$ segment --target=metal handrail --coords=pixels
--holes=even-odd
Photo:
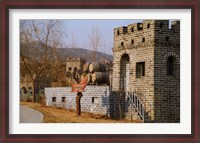
[[[147,105],[151,107],[153,107],[153,105],[147,100],[146,95],[145,97],[142,93],[140,97],[141,97],[140,101],[141,99],[143,101],[144,99],[145,104],[144,108],[145,106],[145,109],[147,109]],[[130,91],[137,95],[135,91],[132,90]],[[139,96],[138,95],[138,97],[139,97]]]
[[[127,94],[130,101],[131,101],[132,105],[134,105],[135,108],[139,114],[142,119],[144,120],[144,108],[145,110],[143,103],[142,102],[137,95],[133,92],[128,92]],[[131,96],[133,97],[130,97]]]

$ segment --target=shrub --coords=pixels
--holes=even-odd
[[[26,98],[26,102],[33,102],[33,96],[27,95]]]

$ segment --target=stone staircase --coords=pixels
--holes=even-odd
[[[142,120],[144,122],[152,122],[151,118],[149,114],[150,113],[145,111],[145,107],[142,102],[140,98],[139,97],[135,92],[127,92],[126,95],[129,100],[130,105],[131,107],[129,108],[132,108],[128,110],[130,110],[129,115],[131,112],[131,120],[132,118],[135,119]]]

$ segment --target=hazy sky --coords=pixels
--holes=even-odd
[[[74,45],[79,48],[81,48],[90,49],[89,42],[89,35],[91,35],[92,29],[92,27],[98,27],[99,30],[101,35],[101,45],[98,51],[104,52],[108,54],[112,54],[113,40],[113,29],[117,27],[126,26],[129,24],[135,23],[138,22],[142,22],[142,20],[64,20],[64,24],[66,35],[66,42],[68,47],[70,47]]]

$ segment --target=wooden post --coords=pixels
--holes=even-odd
[[[80,102],[82,95],[83,97],[82,93],[83,92],[77,92],[76,101],[76,116],[80,116],[81,114],[81,104]]]

